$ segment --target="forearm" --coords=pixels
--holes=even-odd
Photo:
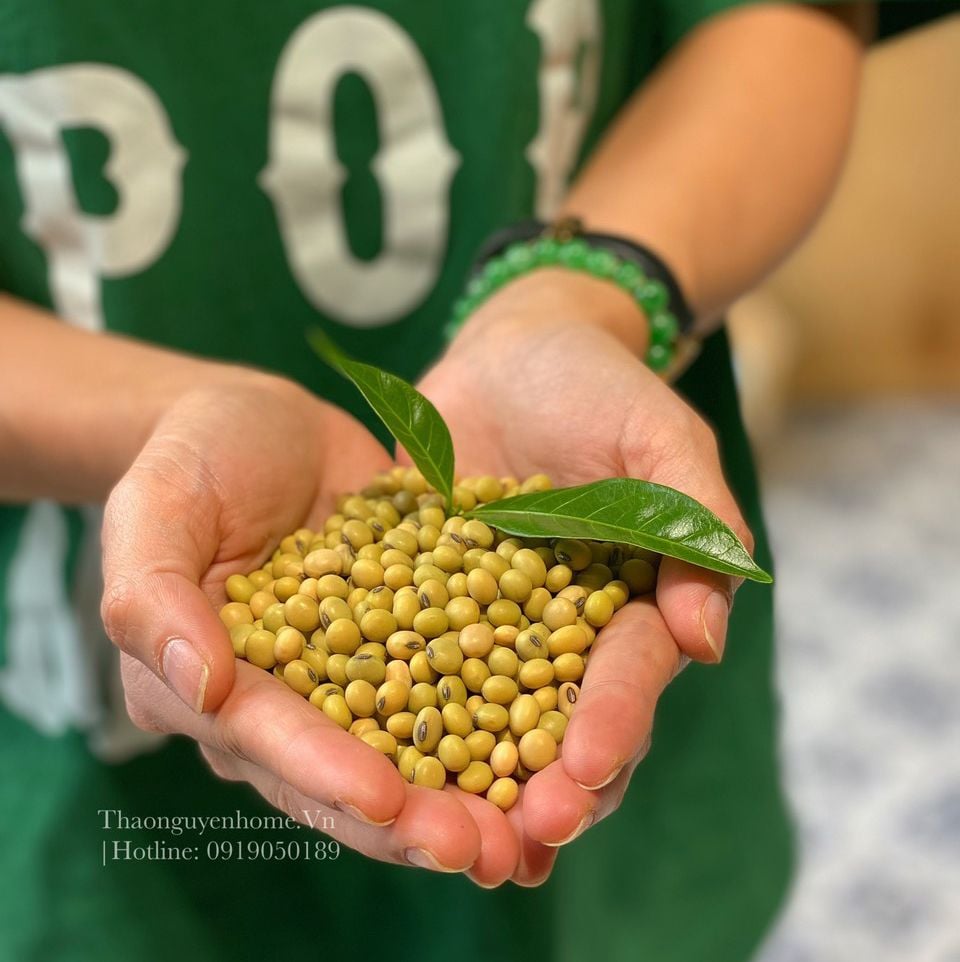
[[[94,334],[73,328],[38,308],[5,296],[0,297],[0,453],[0,501],[21,501],[43,496],[67,502],[103,500],[139,451],[159,417],[174,400],[193,388],[248,375],[240,369],[181,355],[110,334]]]
[[[860,66],[860,40],[840,15],[815,8],[757,4],[716,17],[690,34],[620,114],[569,195],[563,212],[581,216],[589,229],[621,234],[649,245],[671,265],[699,318],[709,321],[771,270],[805,234],[823,207],[841,170],[854,114]]]

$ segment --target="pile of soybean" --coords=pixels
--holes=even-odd
[[[238,657],[269,671],[339,725],[394,761],[407,781],[439,789],[449,780],[507,810],[518,800],[519,784],[557,758],[596,636],[628,598],[653,590],[659,557],[643,550],[611,543],[511,538],[474,519],[444,512],[444,501],[415,469],[399,467],[376,478],[361,494],[341,497],[320,530],[299,529],[286,537],[262,568],[226,579],[228,602],[220,612]],[[454,491],[455,508],[468,511],[478,504],[550,487],[550,479],[538,474],[524,481],[488,476],[462,479]]]

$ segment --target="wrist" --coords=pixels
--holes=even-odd
[[[158,356],[143,364],[149,380],[138,415],[131,423],[132,430],[123,441],[117,460],[121,475],[128,469],[151,436],[155,434],[168,414],[183,406],[215,408],[235,393],[259,393],[264,397],[285,397],[291,406],[296,406],[307,392],[294,382],[275,374],[233,363],[207,360],[203,358],[158,350]]]
[[[590,231],[617,236],[656,252],[667,265],[699,327],[704,307],[693,242],[697,234],[684,222],[656,216],[652,208],[646,207],[641,211],[615,203],[600,203],[598,198],[585,191],[577,185],[557,214],[558,219],[580,217],[589,227]],[[671,203],[669,209],[673,210],[676,205]]]
[[[516,328],[523,332],[546,331],[570,324],[597,328],[612,336],[638,358],[642,358],[648,346],[649,330],[647,319],[643,311],[625,291],[610,281],[563,269],[543,267],[512,280],[494,293],[469,317],[453,343],[451,350],[469,347],[476,337],[495,327],[498,333]]]

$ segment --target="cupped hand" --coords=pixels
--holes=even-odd
[[[359,423],[289,382],[254,372],[229,385],[189,392],[169,409],[107,502],[103,535],[105,591],[102,612],[108,634],[121,650],[128,711],[136,724],[151,731],[184,734],[198,741],[207,760],[221,777],[249,782],[270,802],[307,825],[332,815],[334,838],[375,858],[449,871],[472,870],[480,881],[500,879],[499,861],[515,863],[517,843],[512,833],[493,830],[453,795],[406,784],[388,759],[342,729],[271,675],[236,658],[216,610],[225,600],[224,581],[231,574],[260,566],[283,536],[299,526],[319,523],[332,510],[334,495],[361,488],[391,460]]]
[[[753,541],[723,476],[713,431],[681,397],[641,362],[644,319],[618,290],[592,279],[545,272],[507,286],[474,315],[444,357],[424,378],[419,388],[434,401],[452,430],[459,473],[525,476],[544,471],[559,486],[618,476],[644,479],[674,487],[697,499],[721,517],[752,551]],[[628,604],[599,635],[591,652],[579,702],[564,739],[561,758],[531,778],[522,791],[522,817],[511,814],[527,856],[546,877],[550,859],[542,847],[563,844],[618,806],[634,767],[649,747],[655,706],[659,695],[688,659],[716,663],[722,655],[729,613],[738,580],[665,557],[660,566],[655,595]],[[631,324],[640,335],[628,348],[616,334]],[[515,881],[536,882],[535,873],[520,864]]]

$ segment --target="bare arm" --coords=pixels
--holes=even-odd
[[[704,326],[778,264],[812,226],[830,196],[845,157],[857,98],[861,53],[862,7],[848,4],[826,9],[780,4],[759,4],[741,8],[708,21],[687,37],[621,112],[570,193],[563,210],[583,218],[589,229],[621,234],[645,243],[662,255],[675,272]],[[579,290],[605,325],[638,351],[646,336],[628,299],[605,284],[555,273],[542,287],[561,285]],[[539,274],[522,283],[537,286]]]
[[[860,48],[854,33],[835,16],[816,9],[760,4],[716,18],[693,33],[625,108],[569,196],[565,210],[582,215],[590,227],[624,234],[648,243],[669,261],[700,315],[711,318],[776,264],[810,226],[830,193],[844,154],[855,100]],[[163,411],[187,390],[252,376],[251,372],[155,348],[113,335],[95,335],[65,326],[37,308],[0,296],[0,385],[0,451],[4,451],[0,498],[10,500],[47,496],[66,501],[102,499],[126,469]],[[627,297],[606,284],[567,275],[548,277],[542,272],[508,288],[501,298],[511,304],[528,289],[540,305],[585,301],[585,319],[613,328],[620,338],[639,351],[646,333]]]
[[[756,5],[715,17],[690,34],[621,113],[570,194],[563,212],[580,216],[590,229],[619,233],[649,244],[673,267],[705,328],[730,301],[771,269],[812,225],[837,179],[849,137],[859,73],[860,47],[854,32],[835,14],[804,7]],[[647,339],[642,314],[627,295],[608,282],[560,270],[539,270],[504,286],[477,311],[422,385],[449,421],[462,470],[491,470],[491,464],[520,476],[542,469],[563,485],[616,475],[643,478],[679,488],[711,507],[751,545],[750,533],[724,478],[713,433],[698,414],[638,360]],[[589,665],[576,712],[565,735],[561,765],[526,786],[523,831],[547,845],[560,845],[617,807],[633,768],[649,746],[654,705],[684,656],[711,663],[722,659],[736,581],[665,557],[659,568],[655,606],[629,605],[605,631],[606,645],[624,644],[610,674]],[[630,713],[646,705],[644,717]]]
[[[67,502],[104,500],[111,487],[119,480],[149,436],[158,419],[173,401],[192,389],[260,376],[248,371],[156,348],[112,334],[94,334],[69,326],[41,309],[0,295],[0,386],[0,450],[3,454],[0,470],[0,500],[14,501],[46,496]]]

